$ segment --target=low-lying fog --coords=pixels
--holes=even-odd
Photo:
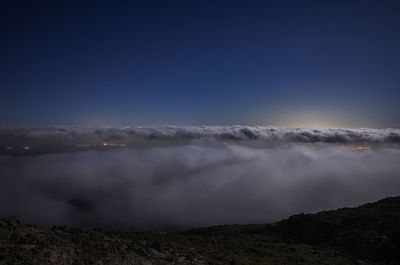
[[[60,134],[60,128],[26,128],[22,129],[2,128],[0,132],[0,143],[2,150],[0,157],[0,216],[14,215],[26,222],[48,225],[64,225],[98,226],[122,229],[171,229],[220,224],[272,222],[296,213],[317,211],[357,205],[389,196],[400,195],[400,167],[399,130],[344,130],[340,129],[310,130],[303,129],[299,131],[267,127],[237,127],[215,127],[201,127],[188,130],[179,128],[180,133],[155,135],[151,134],[126,133],[126,129],[106,130],[80,130],[69,128]],[[41,149],[41,142],[47,147],[52,144],[52,152],[35,152],[35,148]],[[66,144],[85,148],[79,149],[64,149]],[[212,130],[212,134],[200,134],[201,128]],[[258,132],[272,129],[273,137]],[[237,132],[231,135],[225,133],[229,130]],[[197,129],[195,135],[186,132]],[[139,144],[146,141],[146,149]],[[62,146],[58,152],[57,145]]]

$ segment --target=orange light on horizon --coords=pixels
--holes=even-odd
[[[352,145],[351,145],[347,146],[347,147],[354,150],[361,151],[369,150],[372,149],[368,146]]]

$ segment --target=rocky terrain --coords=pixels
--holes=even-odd
[[[184,232],[116,232],[97,229],[83,230],[78,228],[56,227],[49,229],[20,223],[16,218],[8,217],[0,220],[0,264],[14,265],[19,264],[39,264],[76,265],[83,264],[120,265],[183,264],[269,264],[273,265],[308,264],[400,264],[400,197],[391,197],[355,208],[346,208],[314,214],[300,214],[273,224],[247,225],[229,225],[189,230]]]

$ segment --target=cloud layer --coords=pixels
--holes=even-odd
[[[290,129],[266,127],[235,127],[184,127],[101,129],[83,129],[67,127],[27,129],[2,129],[0,138],[8,144],[24,141],[45,145],[56,145],[55,152],[49,152],[38,155],[17,155],[8,152],[0,156],[0,215],[14,215],[27,221],[45,224],[60,224],[113,227],[120,229],[158,227],[162,229],[232,223],[266,222],[275,221],[296,213],[317,211],[355,205],[397,194],[400,189],[400,150],[397,146],[399,131],[394,129],[386,130],[362,129],[358,130],[336,129]],[[84,144],[85,141],[129,144],[101,150],[95,146],[79,151],[62,150],[58,146]],[[350,148],[346,146],[356,142],[369,143],[368,148]],[[130,144],[141,142],[149,143],[143,148]],[[318,146],[303,143],[322,141]],[[274,144],[265,146],[265,140]],[[344,142],[346,145],[331,144]]]
[[[311,128],[296,128],[248,126],[205,126],[181,127],[177,126],[155,127],[130,127],[114,128],[55,126],[53,127],[23,127],[19,128],[11,127],[0,128],[0,150],[4,152],[7,147],[21,150],[25,148],[35,150],[39,152],[50,152],[89,148],[103,144],[141,146],[168,145],[185,144],[195,139],[215,139],[219,141],[229,141],[239,145],[246,141],[260,144],[264,146],[285,143],[353,143],[400,144],[400,129],[371,129],[367,128],[355,129],[347,129],[335,128],[331,129]]]

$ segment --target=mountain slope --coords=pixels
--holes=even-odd
[[[274,225],[276,229],[283,237],[295,239],[301,242],[339,249],[349,254],[360,257],[376,261],[393,262],[400,261],[400,197],[391,197],[373,203],[369,203],[355,208],[344,208],[332,211],[326,211],[315,214],[303,214],[293,216]]]
[[[77,228],[55,227],[48,229],[22,224],[13,217],[0,219],[0,264],[109,264],[113,265],[120,264],[269,264],[287,264],[399,264],[400,214],[400,197],[392,197],[354,208],[346,208],[314,214],[300,214],[273,224],[247,225],[228,225],[188,230],[184,232],[154,233],[156,232],[134,233],[104,231],[99,229],[85,230]]]

